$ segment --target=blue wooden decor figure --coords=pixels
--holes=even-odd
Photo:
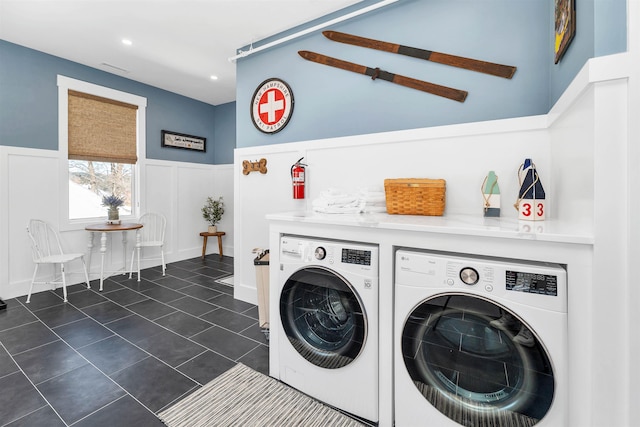
[[[534,163],[529,159],[525,159],[518,172],[518,176],[520,185],[517,202],[515,206],[519,213],[519,219],[524,220],[531,220],[536,221],[545,219],[545,193]]]
[[[498,177],[496,176],[494,171],[490,171],[483,181],[482,191],[484,203],[484,217],[500,217],[500,192],[498,184]]]

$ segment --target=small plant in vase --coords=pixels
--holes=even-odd
[[[215,200],[211,197],[207,197],[206,203],[201,209],[203,218],[210,224],[208,228],[208,233],[213,233],[217,232],[217,228],[216,224],[221,220],[224,213],[224,204],[222,196]]]
[[[112,194],[108,196],[103,196],[102,202],[102,206],[108,207],[108,219],[107,223],[112,224],[120,224],[119,213],[119,207],[124,204],[124,199],[119,197]]]

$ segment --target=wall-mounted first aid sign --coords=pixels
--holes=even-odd
[[[262,132],[271,134],[282,130],[287,124],[292,116],[294,103],[293,94],[290,87],[282,80],[275,78],[270,78],[261,83],[254,93],[251,105],[251,114],[253,122],[257,129]]]

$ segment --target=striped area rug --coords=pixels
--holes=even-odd
[[[366,426],[323,404],[285,385],[242,364],[238,364],[184,399],[157,415],[168,427],[271,427],[328,427],[361,427]]]

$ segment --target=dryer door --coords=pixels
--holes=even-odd
[[[357,358],[364,347],[367,329],[367,320],[361,303],[355,291],[345,279],[334,271],[320,267],[308,267],[297,271],[290,276],[284,285],[280,298],[280,314],[283,327],[288,339],[299,354],[315,365],[323,368],[336,369],[347,365]]]
[[[534,426],[550,409],[554,394],[554,376],[551,363],[546,351],[536,335],[516,314],[493,302],[475,296],[456,294],[446,294],[425,300],[415,308],[405,322],[401,339],[404,363],[413,382],[428,402],[449,418],[464,426],[495,425]]]

